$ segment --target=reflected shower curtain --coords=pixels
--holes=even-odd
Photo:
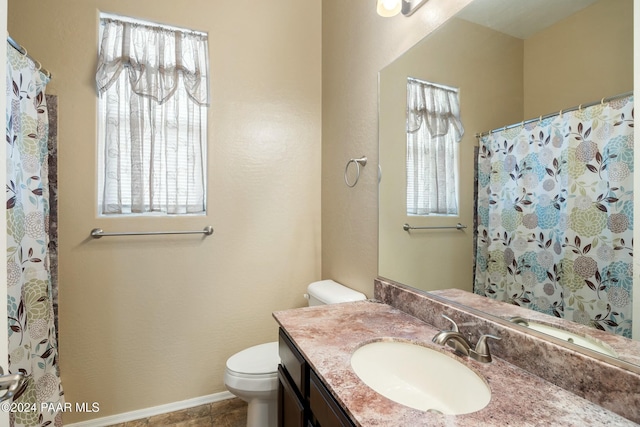
[[[566,113],[525,125],[481,137],[478,158],[478,227],[474,291],[479,294],[619,334],[630,338],[632,318],[633,156],[633,97],[629,97]]]
[[[7,213],[7,247],[9,362],[9,372],[14,373],[22,372],[27,378],[14,401],[29,409],[10,413],[11,426],[42,426],[49,425],[62,426],[61,413],[54,408],[63,400],[58,368],[58,353],[53,311],[48,258],[48,226],[49,204],[48,179],[48,127],[45,88],[49,78],[36,69],[32,61],[8,45],[7,52],[7,127],[6,131],[7,171],[6,205]]]

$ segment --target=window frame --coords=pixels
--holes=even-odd
[[[128,198],[128,203],[123,203],[121,212],[105,212],[104,206],[104,198],[106,181],[105,162],[109,148],[106,139],[107,126],[106,121],[106,101],[110,88],[105,91],[97,95],[96,110],[97,123],[96,136],[96,168],[97,174],[96,178],[97,192],[96,207],[98,216],[106,218],[121,217],[134,217],[138,216],[151,217],[198,216],[206,216],[208,204],[208,132],[209,124],[207,103],[205,107],[192,101],[185,93],[181,107],[186,107],[186,103],[193,102],[195,108],[199,108],[199,128],[195,129],[199,134],[194,137],[202,142],[199,146],[200,151],[199,166],[202,173],[202,203],[195,205],[196,209],[203,208],[198,212],[182,212],[172,213],[165,210],[152,210],[146,198],[143,212],[132,212],[132,197]],[[191,29],[178,27],[132,17],[100,12],[98,21],[99,25],[98,54],[100,52],[104,29],[104,20],[109,19],[151,27],[157,27],[163,30],[198,34],[208,38],[207,33]],[[178,72],[178,86],[177,90],[184,89],[184,80],[183,73]],[[207,52],[206,63],[208,77],[210,68],[210,64]],[[118,113],[121,118],[126,116],[126,108]],[[184,115],[179,115],[177,120],[187,121]],[[129,119],[125,118],[127,131],[130,125]],[[121,75],[127,75],[126,70],[121,71]],[[127,144],[131,143],[131,138],[127,137]],[[166,195],[166,188],[161,192]],[[133,92],[129,85],[129,92]],[[145,140],[149,137],[145,133]]]

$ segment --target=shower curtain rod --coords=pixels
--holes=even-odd
[[[619,99],[625,98],[629,96],[633,95],[633,91],[629,91],[621,94],[606,98],[602,98],[602,100],[584,104],[561,110],[557,112],[534,118],[521,122],[483,132],[475,134],[476,138],[478,138],[500,131],[513,128],[520,126],[549,118],[554,117],[563,113],[578,110],[584,108],[590,107],[598,104],[602,104]]]
[[[39,70],[48,77],[52,79],[52,75],[47,69],[43,68],[41,63],[28,54],[27,50],[15,41],[11,36],[7,35],[7,42],[15,49],[21,54],[27,57],[33,61],[36,65]]]

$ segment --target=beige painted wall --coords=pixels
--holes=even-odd
[[[371,1],[322,0],[323,28],[323,51],[322,70],[323,74],[322,165],[322,277],[332,278],[372,296],[374,279],[377,275],[378,241],[378,186],[377,182],[378,144],[378,72],[471,1],[469,0],[430,0],[411,17],[382,18],[377,15]],[[353,188],[348,188],[342,179],[347,160],[365,155],[370,159],[361,175],[360,182]]]
[[[623,93],[633,90],[633,0],[601,0],[525,41],[525,119],[531,118]]]
[[[54,74],[47,92],[59,95],[60,311],[60,356],[62,380],[68,402],[99,402],[101,411],[96,414],[65,414],[65,423],[115,414],[224,391],[223,374],[226,359],[241,348],[277,339],[277,326],[271,315],[272,311],[305,305],[303,294],[309,282],[320,279],[321,33],[321,2],[288,0],[215,2],[200,0],[181,2],[165,0],[58,0],[49,3],[36,0],[9,0],[9,33]],[[102,10],[209,32],[212,104],[209,111],[208,208],[207,217],[107,219],[96,216],[96,97],[94,79],[97,52],[98,12]],[[193,236],[88,239],[89,231],[96,226],[108,231],[200,229],[209,224],[215,228],[214,236],[203,239]]]
[[[379,235],[379,259],[378,270],[380,275],[423,290],[445,289],[453,287],[473,291],[474,148],[477,144],[476,133],[494,128],[507,122],[521,120],[523,104],[523,41],[460,19],[452,19],[380,72],[380,115],[379,120],[380,162],[383,173],[380,184]],[[460,195],[458,216],[410,216],[406,213],[406,81],[409,76],[459,89],[462,122],[466,132],[459,144],[459,167]],[[460,231],[454,229],[405,232],[402,228],[405,222],[415,227],[428,226],[454,226],[458,223],[466,225],[468,229]]]

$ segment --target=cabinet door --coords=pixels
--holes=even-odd
[[[306,396],[308,392],[308,364],[286,333],[280,327],[279,334],[279,353],[281,360],[281,365],[283,365],[293,385],[297,387],[302,396]]]
[[[310,371],[309,402],[311,412],[320,427],[352,427],[354,425],[338,404],[322,382],[317,376],[313,370]]]
[[[304,421],[304,406],[299,397],[294,387],[289,381],[286,374],[281,365],[278,365],[278,372],[279,385],[278,394],[278,419],[277,423],[278,427],[305,427]]]

